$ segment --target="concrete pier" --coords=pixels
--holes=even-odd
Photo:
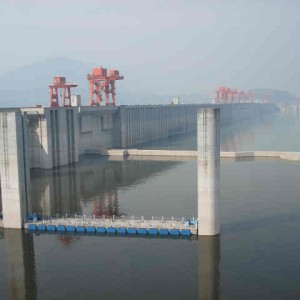
[[[220,233],[219,211],[220,189],[220,108],[202,108],[198,110],[197,128],[198,156],[197,164],[198,162],[198,235],[216,235]]]
[[[1,188],[1,193],[3,213],[3,226],[6,228],[23,228],[23,220],[27,213],[28,208],[29,188],[28,184],[29,180],[29,170],[27,154],[27,142],[25,138],[26,136],[26,130],[22,116],[20,111],[16,109],[14,110],[0,110],[0,166]]]

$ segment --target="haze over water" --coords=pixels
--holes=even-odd
[[[272,159],[240,160],[225,159],[221,161],[221,234],[219,238],[192,240],[176,239],[111,237],[47,234],[31,235],[12,230],[0,231],[0,294],[2,298],[52,299],[219,299],[300,299],[299,279],[300,245],[299,239],[300,221],[299,185],[300,163]],[[195,161],[158,161],[140,160],[111,161],[97,156],[84,156],[77,165],[51,170],[32,170],[32,196],[34,200],[34,210],[49,215],[72,213],[140,216],[196,216],[197,172]],[[300,117],[274,113],[256,122],[245,122],[221,129],[222,150],[274,150],[299,151],[300,143],[297,138],[300,130]],[[151,144],[147,148],[158,148],[196,150],[195,134]],[[202,279],[205,272],[207,280]],[[12,244],[16,250],[12,253]]]

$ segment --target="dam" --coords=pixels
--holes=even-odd
[[[10,228],[23,228],[23,218],[33,211],[30,194],[29,175],[30,169],[36,168],[45,169],[51,169],[78,162],[80,155],[92,153],[101,153],[113,148],[127,149],[152,141],[158,140],[173,136],[196,131],[197,119],[197,112],[199,108],[220,107],[220,125],[225,126],[236,121],[258,118],[278,110],[275,104],[267,104],[251,103],[247,104],[229,104],[177,105],[133,106],[107,107],[30,108],[10,109],[1,109],[0,114],[0,133],[1,137],[0,164],[2,205],[4,214],[3,226]]]

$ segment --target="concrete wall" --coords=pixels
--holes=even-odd
[[[298,103],[285,103],[287,104],[280,103],[282,104],[278,104],[278,106],[281,112],[286,114],[298,116],[300,113],[300,104]]]
[[[100,151],[121,146],[120,145],[120,118],[119,109],[116,107],[81,107],[79,111],[79,154],[85,154],[89,150],[95,149]]]
[[[199,107],[217,107],[212,104],[201,105],[156,105],[109,107],[50,108],[25,108],[20,110],[27,116],[29,153],[30,167],[35,168],[50,169],[79,161],[79,155],[93,153],[100,153],[112,148],[129,148],[149,142],[180,134],[196,131],[196,112]],[[276,106],[269,104],[234,104],[230,105],[219,105],[221,109],[221,126],[237,121],[258,117],[263,114],[271,113],[276,110]]]
[[[126,148],[156,140],[163,139],[177,134],[181,134],[189,132],[195,128],[196,120],[196,112],[197,106],[193,105],[157,105],[153,106],[120,106],[121,128],[121,148]]]
[[[277,105],[269,104],[226,104],[226,105],[203,104],[201,105],[165,105],[143,106],[120,106],[121,128],[121,148],[130,148],[145,143],[165,138],[179,134],[182,134],[196,131],[197,109],[205,107],[220,107],[221,111],[220,120],[220,124],[223,125],[229,124],[233,122],[256,118],[262,115],[278,111]]]
[[[22,117],[21,112],[17,109],[13,109],[9,110],[0,110],[0,167],[1,191],[3,214],[3,226],[6,228],[22,228],[24,218],[27,214],[30,196],[29,185],[28,187],[29,177],[29,170],[27,149],[27,142],[25,138],[27,134],[25,121]]]
[[[49,169],[65,165],[79,161],[79,147],[78,124],[78,108],[30,108],[28,109],[22,109],[22,113],[27,116],[29,153],[30,167],[35,168]]]

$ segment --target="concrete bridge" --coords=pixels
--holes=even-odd
[[[0,109],[0,167],[2,206],[4,215],[3,226],[9,228],[23,228],[23,219],[31,210],[32,205],[30,196],[29,173],[30,168],[50,169],[77,162],[79,161],[79,155],[97,151],[101,152],[111,148],[126,148],[155,140],[161,139],[180,134],[196,131],[197,117],[198,108],[216,107],[216,105],[178,105],[144,106],[53,108],[34,108]],[[237,121],[254,118],[276,111],[277,107],[271,104],[233,104],[231,105],[219,105],[221,112],[219,121],[222,126]]]

